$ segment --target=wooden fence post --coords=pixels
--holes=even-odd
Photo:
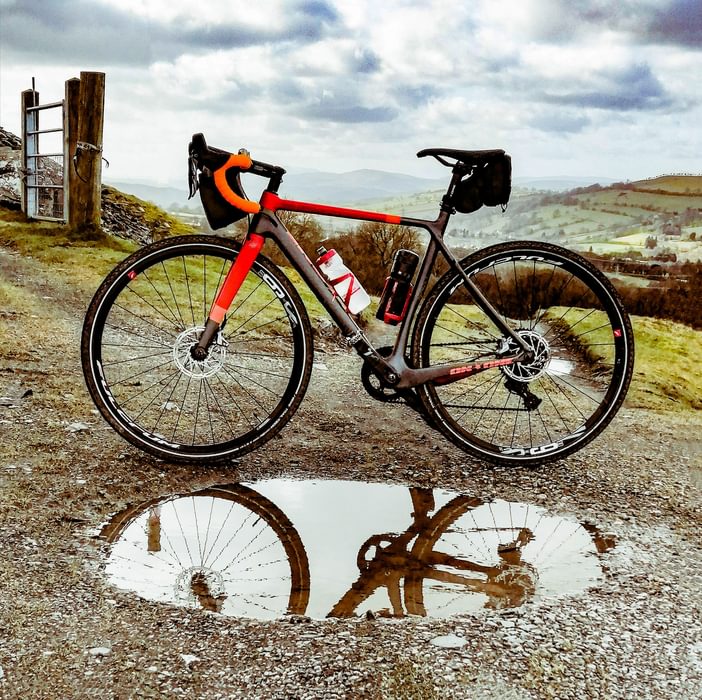
[[[102,146],[104,114],[105,73],[81,72],[78,93],[78,118],[77,139],[73,154],[69,153],[70,166],[73,170],[73,186],[70,198],[69,223],[76,228],[100,228]],[[72,166],[75,155],[75,168]]]
[[[77,177],[73,159],[75,154],[78,140],[79,106],[79,99],[80,79],[71,77],[65,84],[64,121],[64,142],[63,146],[64,154],[64,205],[65,219],[71,228],[77,228],[79,209],[76,187]]]

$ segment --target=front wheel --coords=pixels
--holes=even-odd
[[[100,412],[119,434],[141,449],[168,460],[202,462],[236,457],[250,451],[273,437],[294,414],[306,390],[312,367],[312,336],[308,316],[294,287],[272,263],[260,255],[239,291],[205,359],[197,360],[190,354],[205,326],[210,308],[239,251],[239,244],[206,236],[183,236],[148,245],[125,260],[104,280],[88,308],[82,334],[82,363],[87,387]]]
[[[463,269],[509,327],[515,330],[531,349],[534,357],[528,362],[493,367],[443,385],[430,383],[418,389],[422,401],[438,428],[460,448],[494,463],[534,465],[563,457],[584,446],[605,428],[622,404],[633,371],[634,341],[630,322],[610,281],[595,267],[573,252],[545,243],[515,242],[495,245],[473,254],[461,262]],[[417,368],[457,362],[467,365],[501,360],[517,353],[517,345],[492,323],[469,295],[460,275],[451,270],[439,280],[420,311],[414,333],[412,355]]]

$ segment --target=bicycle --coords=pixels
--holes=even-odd
[[[102,282],[87,310],[81,341],[82,364],[88,389],[103,418],[128,442],[165,460],[201,463],[236,458],[261,446],[279,432],[299,407],[310,380],[314,341],[309,317],[298,292],[283,272],[260,252],[265,240],[274,241],[362,360],[361,377],[368,394],[383,402],[405,401],[456,446],[490,463],[535,465],[562,458],[585,446],[607,426],[623,402],[633,372],[634,342],[631,323],[613,286],[596,267],[572,251],[541,241],[497,243],[457,261],[443,240],[447,225],[455,211],[469,213],[483,206],[506,206],[511,192],[511,159],[501,150],[475,151],[436,148],[419,151],[418,157],[432,156],[452,172],[435,221],[285,199],[278,194],[285,169],[252,159],[245,150],[235,154],[208,146],[202,134],[195,134],[189,146],[189,183],[192,196],[199,188],[204,210],[214,230],[249,216],[248,232],[242,244],[212,235],[180,236],[152,243],[121,262]],[[402,225],[424,230],[430,235],[391,348],[376,348],[337,293],[278,218],[280,210]],[[239,178],[242,171],[269,179],[258,202],[247,199]],[[440,254],[450,269],[428,290],[431,275]]]
[[[589,524],[549,515],[540,507],[457,494],[441,495],[439,504],[432,488],[409,487],[410,521],[403,531],[371,535],[360,546],[354,560],[359,575],[349,587],[344,566],[342,577],[328,569],[328,562],[316,552],[317,567],[312,566],[298,529],[318,533],[319,512],[304,510],[306,517],[285,515],[281,505],[254,489],[261,485],[228,484],[154,498],[130,507],[110,518],[100,533],[111,546],[105,569],[110,582],[145,598],[235,616],[276,619],[286,615],[344,618],[363,614],[364,608],[386,617],[424,616],[447,617],[477,609],[517,608],[535,597],[582,591],[596,584],[603,572],[597,556],[612,550],[616,539]],[[324,514],[328,526],[319,539],[353,561],[354,548],[347,550],[339,536],[340,523]],[[320,541],[308,542],[313,554]],[[367,523],[358,522],[361,533]]]

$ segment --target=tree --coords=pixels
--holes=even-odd
[[[419,252],[422,246],[416,229],[380,222],[364,222],[354,231],[346,232],[326,240],[325,245],[335,248],[342,256],[348,267],[353,270],[369,292],[380,293],[391,267],[393,256],[396,251],[403,248]]]
[[[278,217],[296,240],[310,259],[316,260],[316,250],[319,246],[324,236],[323,228],[312,214],[280,211]],[[268,242],[263,251],[276,265],[287,266],[289,262],[279,247],[272,242]],[[249,225],[245,219],[237,225],[237,231],[244,235]]]

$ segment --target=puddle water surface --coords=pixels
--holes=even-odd
[[[441,617],[478,610],[516,607],[531,599],[580,592],[597,584],[603,576],[599,555],[614,547],[614,539],[572,519],[551,516],[538,506],[497,500],[491,501],[441,490],[338,481],[302,481],[272,480],[248,485],[224,485],[143,503],[115,515],[101,533],[112,544],[105,571],[111,583],[149,600],[201,608],[226,615],[270,619],[293,613],[318,618],[373,614],[392,616],[415,615]]]

